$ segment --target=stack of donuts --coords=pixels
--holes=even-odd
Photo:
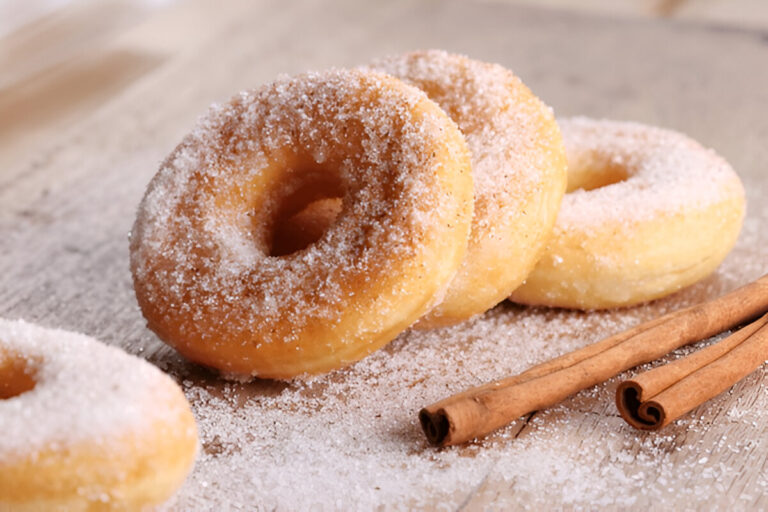
[[[507,298],[526,304],[588,309],[627,306],[665,296],[712,273],[734,244],[744,216],[744,192],[738,177],[722,158],[679,133],[637,124],[575,118],[556,122],[551,110],[506,68],[439,51],[424,51],[378,61],[360,69],[327,71],[284,78],[213,107],[165,160],[145,192],[130,239],[130,259],[136,297],[151,330],[191,360],[232,375],[283,378],[332,370],[359,360],[410,327],[426,329],[453,325],[483,313]],[[179,487],[192,467],[197,450],[197,433],[189,405],[177,385],[152,365],[81,335],[0,319],[0,510],[139,510],[164,501]]]
[[[556,121],[551,110],[506,68],[439,51],[421,51],[378,61],[358,69],[324,71],[283,78],[212,107],[163,163],[142,200],[130,239],[131,265],[136,294],[149,328],[189,359],[231,375],[282,378],[329,371],[361,359],[413,325],[417,330],[453,325],[480,314],[508,298],[525,304],[587,309],[627,306],[665,296],[710,274],[734,245],[744,216],[744,192],[738,177],[723,159],[680,133],[633,123],[578,118]]]

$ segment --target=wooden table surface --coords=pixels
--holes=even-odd
[[[108,0],[101,2],[61,2],[0,3],[0,73],[0,315],[84,332],[153,361],[183,383],[200,423],[203,450],[195,472],[170,507],[175,510],[286,509],[316,505],[318,509],[415,507],[470,510],[524,508],[768,508],[768,376],[764,367],[725,394],[659,434],[636,434],[617,417],[611,402],[615,381],[577,395],[562,405],[511,426],[495,438],[463,449],[433,450],[422,442],[414,414],[420,405],[494,376],[501,376],[666,311],[729,290],[768,272],[768,25],[765,5],[743,0],[736,5],[755,7],[751,17],[741,9],[695,9],[696,2],[659,2],[656,10],[604,10],[594,0],[585,11],[561,10],[563,1],[551,0],[541,9],[522,2],[409,1],[303,0],[299,1],[142,3]],[[313,493],[322,482],[291,482],[291,459],[242,468],[244,457],[220,449],[228,444],[261,443],[266,454],[291,453],[290,438],[314,451],[315,445],[295,428],[288,437],[258,441],[238,427],[217,424],[207,395],[223,397],[250,414],[267,413],[259,397],[278,396],[277,407],[284,407],[289,430],[305,417],[280,399],[297,400],[305,386],[288,383],[231,384],[186,364],[147,330],[133,298],[127,259],[127,237],[140,196],[159,163],[210,104],[283,73],[363,63],[378,56],[424,47],[438,47],[509,66],[561,116],[580,115],[633,120],[678,129],[714,148],[733,164],[747,188],[748,215],[738,246],[715,275],[672,298],[625,311],[593,314],[527,309],[505,303],[474,323],[438,334],[448,340],[443,350],[429,345],[435,334],[405,333],[388,352],[319,383],[329,387],[343,381],[354,394],[379,393],[371,378],[377,365],[390,370],[386,357],[444,357],[446,365],[456,360],[445,351],[471,349],[465,340],[499,329],[530,337],[528,344],[512,345],[500,361],[445,369],[445,375],[419,375],[394,398],[403,402],[401,414],[388,418],[387,432],[399,432],[395,439],[377,440],[384,430],[374,420],[370,434],[358,447],[329,448],[345,455],[357,449],[369,466],[381,457],[381,467],[354,472],[336,468],[336,478],[352,490],[339,495]],[[410,453],[403,479],[420,470],[418,481],[397,482],[398,452]],[[532,463],[547,454],[565,462],[549,466]],[[536,326],[546,326],[547,336],[537,336]],[[338,404],[338,396],[313,395]],[[369,484],[380,496],[360,489]]]

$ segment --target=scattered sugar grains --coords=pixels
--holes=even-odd
[[[739,244],[715,276],[667,299],[634,308],[609,312],[584,313],[520,307],[507,303],[468,323],[441,330],[405,333],[387,347],[347,369],[311,379],[288,382],[216,383],[175,359],[169,368],[180,375],[199,423],[204,453],[171,509],[186,510],[213,504],[230,510],[273,509],[372,509],[382,505],[397,509],[435,508],[455,509],[467,500],[500,508],[540,508],[543,502],[577,508],[616,507],[645,508],[662,503],[683,503],[687,507],[713,506],[713,489],[731,482],[741,490],[739,503],[749,504],[768,490],[768,475],[765,470],[747,480],[734,477],[742,467],[760,467],[768,447],[768,401],[763,368],[736,387],[737,401],[725,394],[658,433],[642,433],[627,426],[614,409],[613,395],[618,379],[585,391],[555,407],[521,420],[477,443],[440,450],[428,447],[415,417],[419,408],[466,387],[499,378],[669,311],[720,294],[763,274],[768,240],[757,218],[748,218]],[[724,422],[728,424],[728,437],[722,436]]]

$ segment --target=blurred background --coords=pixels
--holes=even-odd
[[[380,1],[238,1],[216,2],[193,0],[0,0],[0,172],[29,158],[30,151],[57,138],[65,129],[94,111],[127,88],[173,62],[175,57],[216,44],[216,38],[241,18],[250,20],[252,32],[276,35],[273,39],[251,38],[265,47],[255,54],[275,56],[275,61],[252,63],[263,67],[265,80],[277,73],[334,65],[356,64],[385,53],[427,46],[441,47],[508,64],[537,90],[539,77],[526,75],[532,57],[490,46],[487,33],[483,45],[468,43],[473,31],[485,31],[484,22],[467,21],[467,34],[452,34],[436,20],[458,2],[449,0]],[[768,0],[474,0],[480,10],[495,4],[520,8],[523,13],[529,10],[556,11],[560,19],[573,18],[575,23],[588,17],[615,19],[618,23],[630,20],[678,24],[682,31],[693,24],[723,31],[751,31],[768,40]],[[285,24],[312,11],[333,20],[332,24],[320,19],[317,32],[296,31],[286,40]],[[410,16],[423,26],[418,37],[400,37],[397,25],[387,25],[387,15]],[[335,26],[344,28],[348,42],[361,41],[341,54],[338,50],[323,52],[325,38],[334,38]],[[221,99],[221,91],[256,86],[252,79],[210,92],[209,100]],[[550,33],[551,45],[570,45],[568,34]],[[670,123],[670,119],[633,115],[640,121]],[[556,94],[550,93],[549,103],[558,108]],[[354,24],[367,19],[354,35]],[[560,91],[568,79],[560,76]]]

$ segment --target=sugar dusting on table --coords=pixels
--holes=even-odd
[[[555,407],[520,420],[483,440],[460,447],[437,449],[428,446],[415,418],[419,408],[463,389],[523,370],[529,366],[669,311],[722,293],[760,276],[765,270],[751,248],[767,246],[758,211],[745,225],[740,244],[715,276],[665,300],[625,310],[586,313],[521,307],[506,303],[470,322],[449,329],[405,333],[392,344],[350,368],[324,376],[285,383],[259,381],[248,384],[205,385],[214,376],[201,374],[177,359],[162,362],[181,379],[198,421],[205,451],[187,485],[170,508],[184,510],[212,503],[233,510],[250,509],[257,503],[262,509],[373,509],[382,505],[399,509],[417,507],[455,509],[469,499],[475,504],[524,508],[533,497],[547,496],[547,501],[577,508],[642,506],[683,494],[693,507],[702,505],[724,475],[751,462],[758,466],[767,448],[768,402],[763,368],[734,388],[753,398],[750,403],[740,401],[715,419],[710,413],[720,406],[704,405],[658,434],[638,433],[625,424],[614,409],[613,394],[618,379],[585,391]],[[763,464],[738,502],[746,505],[768,490],[768,472]],[[711,423],[728,423],[743,432],[741,436],[711,438],[706,434]],[[486,486],[510,488],[504,496],[483,497]],[[705,462],[716,455],[721,462],[714,466]],[[669,357],[674,358],[693,350],[685,348]]]

